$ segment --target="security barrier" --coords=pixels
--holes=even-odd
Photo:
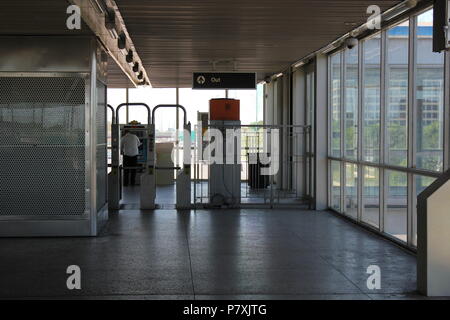
[[[313,200],[312,188],[310,184],[312,180],[312,159],[310,126],[278,125],[206,125],[207,131],[200,129],[206,126],[199,123],[195,130],[197,137],[193,153],[194,183],[194,206],[198,208],[211,207],[311,207]],[[237,156],[229,154],[232,150],[238,152]],[[231,198],[236,201],[231,201],[226,198]]]

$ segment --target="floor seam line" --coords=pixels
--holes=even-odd
[[[355,283],[349,278],[340,270],[325,258],[320,254],[317,255],[328,264],[339,273],[353,285],[359,290],[361,294],[365,295],[367,297],[372,300],[369,295],[365,292]]]
[[[193,300],[197,299],[196,298],[194,282],[193,272],[191,255],[189,242],[188,235],[188,228],[186,220],[184,219],[185,230],[185,234],[187,247],[189,262],[190,271],[191,277],[191,282],[193,294]]]

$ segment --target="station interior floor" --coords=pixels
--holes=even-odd
[[[330,212],[286,209],[247,209],[178,211],[171,209],[145,211],[125,206],[123,210],[110,214],[110,219],[100,236],[91,238],[18,238],[0,239],[0,299],[15,298],[156,299],[418,299],[425,298],[416,293],[416,259],[413,254],[378,236]],[[81,269],[81,291],[69,291],[66,286],[68,265],[78,265]],[[378,265],[381,270],[381,290],[370,290],[367,286],[367,268],[371,265]],[[157,199],[166,203],[174,203],[174,186],[159,188]],[[124,191],[130,204],[138,197],[131,188]]]

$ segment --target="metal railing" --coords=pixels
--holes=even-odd
[[[311,132],[311,126],[289,125],[220,125],[208,125],[206,129],[217,129],[223,131],[227,129],[231,129],[238,133],[240,144],[238,156],[241,165],[232,166],[231,175],[239,176],[240,192],[239,207],[268,207],[272,208],[281,206],[294,207],[311,207],[314,199],[312,183],[313,159]],[[195,207],[212,206],[211,200],[210,161],[203,153],[210,143],[207,132],[202,139],[196,139],[196,145],[192,158],[194,192],[193,201]],[[270,163],[274,170],[270,175],[261,174],[261,169],[268,169],[268,164],[260,160],[271,156],[278,164]],[[273,150],[277,150],[278,156],[274,154]],[[200,132],[197,127],[195,133]],[[234,172],[239,169],[240,173]]]

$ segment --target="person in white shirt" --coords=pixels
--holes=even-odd
[[[126,130],[124,135],[121,139],[121,151],[123,155],[123,163],[124,167],[137,167],[137,157],[139,154],[139,147],[141,143],[138,137]],[[128,186],[129,181],[131,185],[135,185],[136,169],[124,169],[124,186]],[[131,181],[129,180],[131,175]]]

